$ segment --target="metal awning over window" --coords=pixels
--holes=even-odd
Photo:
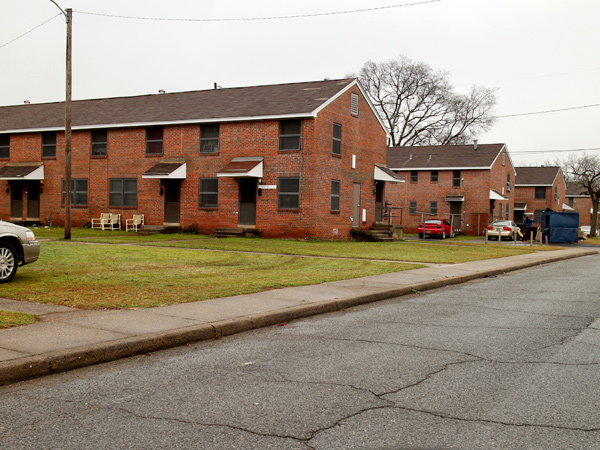
[[[462,195],[449,195],[445,197],[445,201],[450,202],[464,202],[464,196]]]
[[[562,206],[563,211],[575,211],[575,209],[571,207],[567,204],[563,203]]]
[[[500,200],[507,201],[510,199],[494,190],[490,190],[490,192],[489,196],[490,200]]]
[[[237,157],[232,159],[230,163],[223,167],[217,174],[218,177],[252,178],[263,178],[263,157]]]
[[[375,165],[374,170],[374,180],[380,181],[401,182],[405,182],[405,179],[394,172],[388,168]]]
[[[0,169],[0,180],[44,180],[44,166],[40,163],[10,163]]]
[[[514,206],[514,210],[517,211],[526,211],[527,207],[527,203],[515,203]]]
[[[157,164],[142,174],[142,178],[172,179],[186,179],[186,162],[163,162],[158,164]]]

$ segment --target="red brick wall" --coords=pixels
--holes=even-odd
[[[331,239],[350,239],[353,183],[361,183],[361,204],[367,213],[367,221],[361,223],[361,228],[368,228],[374,221],[373,171],[375,163],[384,164],[386,156],[386,134],[355,85],[317,114],[317,118],[302,119],[302,150],[279,152],[278,148],[279,120],[220,124],[220,152],[216,154],[199,154],[200,125],[164,126],[164,154],[156,156],[146,155],[145,128],[113,128],[108,132],[108,156],[91,158],[91,131],[73,131],[72,140],[72,179],[85,178],[89,180],[88,206],[72,206],[72,226],[82,226],[104,212],[121,213],[123,222],[134,214],[144,214],[146,225],[162,224],[164,220],[164,195],[160,194],[161,180],[141,178],[143,173],[159,162],[167,160],[186,161],[187,175],[181,184],[180,224],[185,227],[196,224],[203,233],[211,233],[221,227],[236,227],[238,223],[239,184],[236,178],[219,178],[219,206],[215,209],[198,208],[199,177],[214,177],[232,158],[245,156],[264,157],[264,172],[261,185],[277,185],[279,177],[300,176],[300,208],[296,211],[277,210],[277,189],[260,189],[257,197],[256,226],[268,237],[291,237]],[[40,197],[40,219],[45,223],[52,212],[53,224],[64,224],[64,208],[61,204],[61,192],[64,175],[64,132],[57,135],[57,158],[43,159],[45,174],[43,192]],[[116,208],[108,206],[110,178],[135,178],[138,182],[138,208]],[[41,133],[11,135],[11,162],[41,162]],[[342,125],[342,157],[332,155],[332,135],[333,121]],[[340,212],[330,212],[331,180],[341,180]],[[0,217],[7,218],[10,214],[10,195],[0,191]],[[350,93],[359,94],[359,116],[350,115]],[[352,155],[356,155],[356,169],[351,168]]]
[[[533,213],[534,211],[539,210],[543,211],[548,208],[554,211],[562,211],[562,207],[563,203],[566,203],[566,186],[561,171],[559,171],[557,176],[554,181],[552,186],[545,187],[546,195],[546,199],[535,199],[535,186],[519,186],[516,188],[515,199],[516,202],[523,202],[527,203],[527,212]],[[558,199],[554,196],[557,195]]]

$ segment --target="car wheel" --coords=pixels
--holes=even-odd
[[[442,239],[445,239],[446,238],[446,234],[445,230],[443,230],[442,235]]]
[[[419,233],[419,239],[423,239],[424,237],[423,233]]]
[[[5,283],[11,281],[15,275],[17,270],[18,264],[16,253],[12,246],[7,243],[0,243],[0,283]]]

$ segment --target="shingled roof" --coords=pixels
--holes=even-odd
[[[515,181],[515,186],[552,186],[559,173],[562,170],[557,166],[541,166],[539,167],[515,167],[517,174]]]
[[[293,117],[297,118],[315,116],[318,111],[349,88],[357,83],[357,79],[343,79],[311,82],[218,89],[128,97],[72,101],[72,129],[99,128],[168,124],[237,121]],[[32,104],[0,107],[0,132],[19,132],[53,130],[64,130],[65,105],[63,101],[56,103]]]
[[[505,146],[505,144],[478,144],[476,149],[474,145],[413,146],[399,147],[389,147],[387,153],[387,167],[393,170],[426,170],[471,169],[489,169]]]
[[[566,196],[571,197],[589,197],[589,193],[587,189],[582,186],[579,182],[575,181],[566,181]]]

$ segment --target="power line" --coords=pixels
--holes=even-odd
[[[217,22],[240,21],[260,21],[273,20],[292,19],[318,17],[367,12],[420,5],[443,1],[441,0],[425,0],[419,2],[361,9],[329,12],[325,13],[316,13],[281,16],[252,17],[246,18],[180,18],[144,17],[119,15],[100,13],[81,11],[74,11],[79,14],[83,14],[99,16],[133,20],[168,21],[193,22]]]
[[[8,45],[25,36],[39,28],[57,17],[62,15],[62,13],[60,13],[56,15],[37,26],[21,35],[1,45],[0,44],[0,48],[2,48]]]
[[[494,116],[497,118],[502,118],[522,116],[544,114],[558,112],[572,110],[596,107],[600,106],[600,104],[593,104],[589,105],[585,105],[573,107],[557,109],[543,111],[523,113],[507,115],[499,116]]]

